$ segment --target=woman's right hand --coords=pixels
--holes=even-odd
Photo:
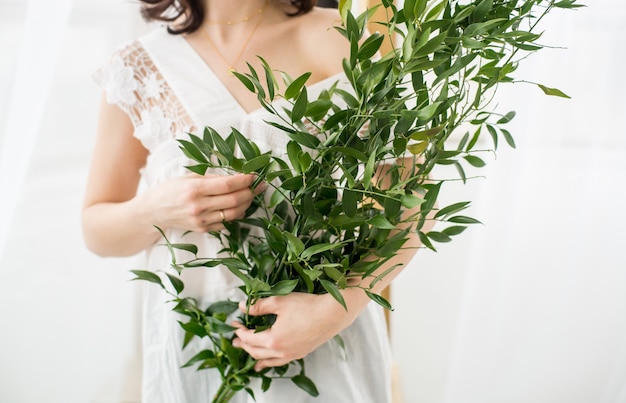
[[[243,218],[254,197],[266,189],[267,184],[262,182],[253,190],[252,185],[257,176],[244,174],[230,175],[206,175],[188,174],[162,183],[139,196],[144,212],[143,216],[147,224],[155,225],[163,229],[174,228],[197,232],[204,232],[224,229],[223,222]]]

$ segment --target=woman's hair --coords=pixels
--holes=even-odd
[[[204,19],[204,0],[139,0],[142,4],[141,9],[141,14],[146,21],[153,21],[176,22],[176,26],[168,25],[168,31],[172,34],[176,34],[191,33],[195,31],[201,26]],[[291,0],[284,2],[291,5],[294,11],[287,14],[293,16],[303,14],[308,12],[316,5],[316,0]]]

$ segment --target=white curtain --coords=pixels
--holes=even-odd
[[[91,156],[100,91],[90,77],[98,65],[104,62],[116,46],[136,35],[143,27],[138,17],[136,4],[123,0],[15,0],[0,2],[0,125],[2,131],[0,138],[0,289],[0,401],[19,403],[45,402],[50,403],[137,402],[137,360],[134,289],[127,271],[133,268],[133,259],[101,259],[88,252],[83,244],[80,228],[80,211],[88,164]]]
[[[624,77],[623,73],[626,6],[619,0],[593,0],[577,12],[555,11],[542,26],[546,30],[541,42],[567,49],[545,49],[524,62],[515,76],[561,89],[574,98],[570,100],[544,96],[535,86],[518,84],[508,88],[498,97],[499,111],[518,111],[510,127],[519,145],[516,151],[501,149],[482,173],[486,176],[466,186],[448,186],[442,197],[449,201],[473,200],[472,215],[485,224],[469,229],[455,241],[440,247],[438,254],[422,251],[394,285],[393,340],[407,403],[626,403],[626,260],[623,254],[626,223],[625,196],[626,110]]]
[[[500,109],[518,111],[511,127],[519,149],[502,148],[482,173],[487,177],[463,186],[444,187],[444,200],[473,200],[472,215],[484,221],[435,253],[423,251],[393,286],[392,336],[406,403],[626,403],[626,265],[622,253],[626,215],[621,202],[626,194],[623,190],[626,110],[621,50],[626,40],[623,24],[626,8],[619,0],[588,0],[589,7],[575,12],[556,12],[546,21],[544,43],[568,48],[542,51],[525,62],[517,76],[565,90],[573,100],[546,97],[533,86],[517,85],[507,88],[499,99]],[[135,324],[135,284],[127,281],[134,259],[100,259],[84,249],[80,229],[80,205],[93,142],[99,92],[90,75],[116,46],[146,29],[138,17],[136,4],[125,0],[0,1],[0,127],[4,130],[0,138],[0,252],[0,402],[23,403],[137,402],[137,332]]]

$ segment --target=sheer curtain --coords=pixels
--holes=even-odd
[[[137,5],[125,0],[0,1],[0,127],[3,131],[0,137],[0,269],[0,317],[3,321],[0,336],[0,401],[20,403],[45,402],[55,403],[116,402],[137,402],[137,367],[134,284],[128,282],[128,270],[133,268],[133,259],[100,259],[84,249],[80,228],[80,209],[88,164],[91,156],[100,91],[91,79],[91,74],[119,44],[137,34],[143,27],[138,18]]]
[[[544,96],[536,87],[522,84],[509,87],[498,99],[500,111],[517,110],[517,115],[510,127],[519,145],[516,151],[502,149],[482,172],[486,178],[475,180],[467,186],[449,186],[441,196],[451,201],[473,200],[472,214],[486,224],[469,229],[451,244],[442,245],[437,254],[422,251],[394,285],[393,344],[399,363],[407,403],[475,403],[496,402],[519,403],[626,403],[626,261],[623,254],[626,212],[623,208],[626,142],[626,104],[624,100],[623,53],[626,31],[623,27],[626,7],[618,0],[595,0],[576,12],[554,12],[544,24],[542,43],[568,49],[546,49],[526,60],[516,76],[562,89],[574,98],[569,100]]]
[[[622,253],[626,215],[622,206],[624,167],[626,108],[621,68],[626,7],[617,0],[595,0],[579,12],[555,12],[545,24],[545,43],[569,48],[545,50],[527,60],[518,76],[559,88],[573,96],[572,101],[543,96],[534,86],[510,86],[499,100],[502,110],[516,109],[518,116],[510,125],[519,145],[517,150],[502,149],[477,180],[467,185],[444,188],[444,199],[473,201],[473,214],[486,224],[471,228],[451,244],[443,245],[437,254],[423,251],[394,285],[392,324],[393,345],[400,368],[406,403],[483,403],[487,402],[538,403],[625,403],[626,397],[626,265]],[[127,282],[134,259],[100,259],[84,249],[80,232],[79,212],[93,140],[99,92],[90,75],[115,47],[145,29],[136,12],[136,4],[125,0],[0,0],[0,139],[0,319],[0,401],[20,403],[134,402],[138,400],[135,300],[136,284]]]

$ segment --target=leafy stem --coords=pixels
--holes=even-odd
[[[238,278],[249,309],[240,317],[245,326],[261,331],[272,326],[275,316],[250,317],[249,308],[257,299],[299,292],[329,294],[347,309],[341,290],[354,287],[364,291],[371,300],[389,310],[392,304],[371,290],[399,265],[389,267],[391,259],[402,251],[417,248],[406,243],[410,237],[419,237],[422,247],[437,251],[437,244],[451,241],[469,226],[481,222],[465,213],[472,203],[464,200],[441,206],[440,196],[445,183],[482,177],[465,171],[484,167],[483,153],[495,153],[502,141],[515,148],[515,142],[506,125],[516,116],[513,111],[502,113],[491,107],[501,84],[527,82],[513,77],[521,60],[544,47],[536,42],[542,36],[534,32],[546,15],[555,8],[574,9],[581,6],[574,0],[405,0],[400,10],[391,0],[381,0],[389,34],[373,33],[365,38],[365,26],[374,14],[371,9],[355,17],[350,10],[350,1],[341,0],[342,25],[335,28],[350,44],[350,54],[342,63],[345,77],[312,97],[306,86],[310,73],[293,78],[284,73],[278,74],[261,58],[262,70],[257,71],[249,64],[249,72],[234,74],[256,96],[267,113],[266,123],[285,136],[286,149],[263,149],[233,127],[229,135],[207,127],[201,135],[190,134],[188,140],[180,140],[180,149],[192,162],[188,169],[201,175],[212,169],[252,174],[269,183],[268,198],[257,197],[243,220],[224,223],[226,230],[211,233],[224,246],[220,257],[199,258],[197,246],[168,240],[162,232],[172,256],[172,272],[133,271],[138,279],[158,284],[173,298],[174,310],[184,317],[185,346],[193,340],[210,345],[184,364],[202,369],[217,369],[223,381],[213,403],[225,403],[241,390],[255,396],[248,386],[251,378],[259,378],[264,392],[275,378],[289,378],[304,391],[314,396],[319,392],[304,371],[302,359],[280,368],[254,372],[254,358],[231,345],[233,328],[226,323],[237,310],[237,302],[223,301],[201,308],[193,298],[182,296],[184,285],[178,275],[189,268],[208,269],[221,266]],[[548,95],[567,97],[561,90],[535,83]],[[394,43],[392,52],[379,56],[381,45],[387,41]],[[288,368],[301,368],[296,376],[288,376]],[[448,172],[446,168],[454,168],[457,176]],[[437,231],[427,224],[438,223]]]

